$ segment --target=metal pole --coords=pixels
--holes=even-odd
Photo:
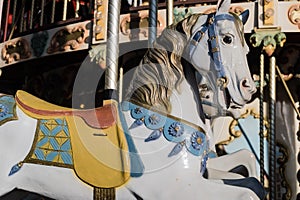
[[[43,21],[44,23],[43,19],[44,21],[44,12],[45,0],[42,0],[41,3],[41,11],[40,24],[41,28],[43,25]]]
[[[167,23],[168,27],[169,25],[173,24],[173,0],[167,0]]]
[[[16,22],[16,12],[17,4],[17,0],[14,0],[13,9],[13,14],[12,18],[13,16],[12,21],[13,26]]]
[[[19,33],[20,31],[20,33],[23,32],[24,23],[24,19],[25,7],[25,1],[24,0],[22,1],[21,10],[20,25]],[[13,29],[15,27],[15,24],[13,23]],[[13,31],[10,33],[12,33],[13,33],[14,29],[11,30]],[[11,35],[10,39],[12,36],[12,34],[11,34]]]
[[[9,16],[10,4],[10,0],[8,0],[7,3],[6,18],[5,23],[4,34],[3,41],[6,41],[7,34],[8,28],[8,20]]]
[[[32,29],[33,27],[33,18],[34,14],[35,0],[32,0],[31,5],[30,21],[30,23],[29,29]]]
[[[2,22],[1,24],[2,20],[2,15],[4,15],[3,8],[4,4],[3,0],[0,0],[0,14],[1,12],[0,17],[0,27],[2,27]],[[0,39],[1,41],[1,37],[2,35],[0,31],[0,33]]]
[[[153,43],[156,39],[157,33],[157,19],[158,5],[157,0],[150,0],[149,11],[149,31],[148,46],[151,47]]]
[[[63,18],[62,21],[65,21],[66,20],[67,12],[67,8],[68,0],[64,0],[63,14]]]
[[[275,127],[275,113],[276,93],[276,76],[275,78],[276,72],[275,70],[276,66],[276,61],[274,56],[273,55],[270,59],[270,63],[269,74],[270,74],[269,91],[270,100],[269,107],[269,121],[270,129],[269,127],[270,143],[270,153],[269,151],[270,159],[269,169],[270,179],[269,185],[270,191],[270,199],[276,199],[276,151],[276,146],[275,140],[276,142]]]
[[[108,19],[107,40],[106,59],[107,67],[105,77],[105,90],[117,90],[118,68],[119,46],[119,29],[120,13],[121,1],[111,0],[109,0],[108,11]]]
[[[119,98],[119,102],[122,102],[123,92],[123,69],[121,66],[119,73],[119,86],[118,91],[119,93],[118,92]]]
[[[260,180],[263,186],[264,184],[264,145],[264,133],[265,129],[264,122],[264,93],[264,88],[263,90],[264,84],[264,54],[261,54],[260,59]]]
[[[55,17],[55,12],[56,0],[53,0],[52,3],[52,8],[51,19],[51,23],[54,23]]]
[[[75,13],[75,18],[78,18],[79,16],[80,3],[79,0],[76,0],[76,4]]]

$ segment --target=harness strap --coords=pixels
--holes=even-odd
[[[215,15],[215,13],[211,13],[213,14],[209,14],[207,20],[200,30],[196,32],[194,36],[192,37],[190,51],[190,55],[193,53],[198,43],[202,38],[206,31],[208,31],[209,53],[212,58],[214,62],[214,66],[219,78],[221,78],[225,77],[225,72],[224,65],[223,65],[220,53],[220,48],[218,40],[217,32],[216,27],[216,22],[220,20],[226,20],[233,21],[235,20],[233,16],[225,13],[219,15]]]

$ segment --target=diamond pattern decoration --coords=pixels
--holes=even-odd
[[[5,123],[12,120],[16,120],[17,118],[15,109],[15,105],[16,105],[14,97],[9,95],[3,95],[5,96],[0,96],[0,126]]]
[[[36,136],[34,146],[29,157],[27,161],[35,163],[42,163],[54,165],[58,166],[71,167],[73,166],[72,150],[70,142],[70,135],[68,127],[66,120],[63,118],[61,119],[50,119],[44,120],[46,119],[39,120],[36,132]]]

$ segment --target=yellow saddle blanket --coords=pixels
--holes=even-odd
[[[127,142],[119,119],[117,106],[113,103],[104,106],[104,107],[88,110],[79,110],[57,106],[44,101],[23,91],[18,91],[16,95],[16,101],[18,106],[28,115],[33,118],[40,119],[48,119],[63,118],[66,120],[70,135],[74,170],[79,178],[85,182],[93,186],[105,188],[109,188],[121,186],[129,180],[130,176],[130,162]]]

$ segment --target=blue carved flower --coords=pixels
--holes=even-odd
[[[179,122],[173,122],[170,126],[168,130],[169,135],[171,135],[175,137],[181,137],[179,136],[183,135],[184,131],[184,126]]]
[[[201,150],[201,147],[202,149],[205,141],[205,135],[202,133],[198,131],[194,132],[193,132],[191,136],[191,146],[196,150]]]
[[[7,116],[5,115],[9,114],[9,110],[8,107],[2,104],[0,104],[0,116],[1,118]]]
[[[141,107],[135,106],[132,108],[131,109],[131,116],[135,119],[140,119],[144,117],[145,117],[146,113],[147,113],[145,109]]]
[[[153,114],[149,116],[149,121],[151,125],[155,125],[159,123],[161,119],[159,115],[157,115]]]
[[[140,107],[136,107],[134,110],[134,113],[137,114],[141,114],[142,113],[142,109]]]

